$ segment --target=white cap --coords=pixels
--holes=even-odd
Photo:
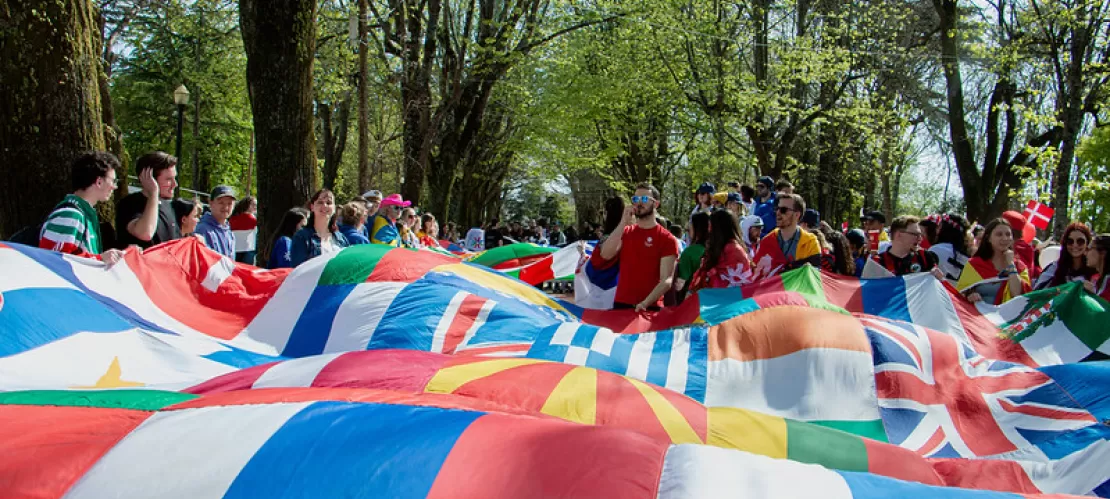
[[[362,194],[362,197],[368,200],[372,198],[376,198],[380,201],[383,197],[381,192],[378,190],[370,190]]]

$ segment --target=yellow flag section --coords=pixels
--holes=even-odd
[[[629,428],[672,443],[701,443],[739,449],[779,458],[787,457],[788,437],[787,421],[782,418],[742,409],[722,407],[709,408],[679,393],[609,372],[565,364],[531,359],[452,358],[433,375],[425,387],[424,392],[460,395],[500,403],[516,409],[541,413],[578,423]],[[858,443],[860,438],[833,430],[814,427],[816,434],[840,435]]]
[[[543,414],[578,423],[630,429],[659,440],[676,443],[697,443],[741,450],[770,457],[819,464],[838,470],[867,471],[880,462],[900,463],[899,469],[884,469],[883,474],[928,483],[941,483],[928,463],[908,450],[822,426],[733,407],[707,407],[680,393],[605,371],[566,364],[532,359],[496,359],[472,357],[452,357],[432,375],[424,388],[425,392],[469,397],[503,405],[508,409]],[[730,351],[736,357],[745,351],[748,359],[759,359],[757,344],[772,345],[752,335],[742,349]],[[830,343],[844,347],[852,345],[847,337],[829,339]],[[851,319],[832,312],[832,317]],[[725,331],[725,335],[738,333]]]
[[[536,305],[550,308],[568,315],[571,314],[565,308],[537,289],[522,282],[508,278],[493,271],[484,269],[471,265],[459,263],[436,266],[432,271],[453,274],[484,288],[493,290],[506,295],[515,297]]]
[[[883,435],[875,388],[870,343],[862,325],[855,317],[815,308],[787,306],[756,310],[710,328],[705,406],[741,408],[785,418],[822,423],[838,428],[864,429],[864,435]]]

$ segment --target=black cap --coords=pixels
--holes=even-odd
[[[716,192],[716,188],[715,185],[709,182],[703,182],[698,188],[696,192],[698,194],[702,194],[707,193],[712,194]]]
[[[775,182],[771,177],[767,176],[759,177],[758,184],[763,185],[769,190],[773,190]]]
[[[806,210],[802,217],[801,222],[806,224],[812,227],[817,227],[820,223],[820,215],[818,211],[811,208]]]
[[[232,187],[224,185],[215,187],[211,193],[210,202],[222,197],[229,196],[237,199],[236,193]]]
[[[885,224],[886,222],[886,217],[882,212],[878,211],[871,211],[862,217],[862,221],[879,221]]]
[[[849,242],[861,247],[865,245],[867,240],[866,236],[862,230],[858,229],[853,229],[848,231],[845,235]]]
[[[739,193],[733,192],[728,193],[726,203],[730,203],[733,202],[738,203],[742,203],[742,198]]]

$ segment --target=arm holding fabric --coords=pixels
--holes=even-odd
[[[671,287],[674,274],[676,257],[672,255],[664,257],[660,260],[660,269],[659,267],[660,278],[659,282],[649,295],[639,304],[635,307],[636,311],[643,311],[648,307],[656,304],[661,296],[663,296]]]

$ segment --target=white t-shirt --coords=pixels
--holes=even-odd
[[[335,239],[334,236],[321,241],[320,249],[321,251],[321,255],[327,255],[339,252],[342,248],[335,243]]]

